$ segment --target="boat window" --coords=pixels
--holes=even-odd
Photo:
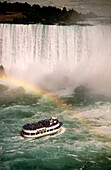
[[[21,132],[25,135],[30,135],[30,134],[23,131]]]
[[[50,130],[47,130],[48,133]]]
[[[53,129],[50,129],[50,131],[53,131]]]
[[[31,135],[35,135],[35,133],[31,133]]]

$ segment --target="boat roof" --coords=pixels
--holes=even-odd
[[[57,117],[51,117],[51,119],[56,120],[57,120]]]
[[[47,119],[39,121],[35,123],[27,124],[25,124],[22,128],[26,130],[34,130],[45,127],[50,127],[51,125],[50,126],[50,121],[52,118],[51,119]],[[54,120],[54,119],[53,118],[53,120]],[[52,123],[52,125],[53,125],[53,124]]]

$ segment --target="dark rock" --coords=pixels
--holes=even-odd
[[[6,75],[5,73],[5,69],[4,69],[3,65],[0,65],[0,77],[2,77]]]
[[[10,87],[0,84],[0,91],[7,91],[9,88]]]
[[[74,93],[77,94],[84,94],[92,90],[82,85],[81,85],[79,86],[74,89]]]
[[[9,88],[10,87],[0,84],[0,93],[4,93],[3,92],[8,90]]]
[[[24,94],[25,93],[25,89],[22,87],[16,87],[18,88],[14,88],[9,91],[10,93],[17,94]]]

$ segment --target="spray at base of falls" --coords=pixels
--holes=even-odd
[[[104,26],[100,25],[96,26],[80,26],[76,25],[70,26],[64,26],[36,25],[18,25],[0,24],[0,35],[1,39],[0,46],[1,51],[0,58],[0,63],[4,65],[8,73],[21,79],[23,79],[42,88],[55,92],[64,93],[72,93],[74,88],[82,84],[97,90],[102,91],[110,91],[111,83],[110,77],[111,75],[111,61],[110,63],[111,50],[110,46],[111,46],[110,36],[111,26]]]
[[[111,51],[110,46],[110,31],[111,27],[107,26],[95,26],[91,27],[85,26],[84,27],[78,26],[62,27],[64,26],[22,25],[7,25],[0,24],[0,62],[5,68],[7,74],[10,75],[9,78],[0,80],[0,84],[8,84],[12,83],[13,86],[21,86],[28,88],[38,95],[22,94],[14,93],[15,91],[9,94],[8,90],[0,95],[0,130],[2,128],[0,142],[0,168],[3,169],[41,169],[39,170],[56,168],[57,170],[66,169],[106,169],[106,167],[111,170],[111,150],[110,133],[111,129],[110,125],[111,119],[111,99],[104,96],[95,96],[92,99],[90,94],[80,93],[73,93],[74,88],[82,84],[97,89],[104,88],[104,90],[110,89],[110,57]],[[35,140],[26,140],[20,137],[19,132],[22,126],[31,121],[32,123],[52,116],[57,116],[64,124],[64,130],[59,134],[47,138]],[[59,101],[59,97],[54,95],[60,93],[62,98]],[[50,93],[51,90],[51,96],[47,94],[47,88]],[[50,101],[54,99],[54,103]],[[70,95],[63,95],[65,94],[72,94]]]

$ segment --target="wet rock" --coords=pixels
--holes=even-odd
[[[0,84],[0,93],[2,93],[8,90],[9,88],[10,87]]]
[[[74,93],[77,94],[83,94],[87,93],[91,91],[91,89],[86,87],[82,85],[79,86],[74,89]]]
[[[24,94],[25,93],[25,89],[21,86],[21,87],[14,88],[10,90],[10,93],[17,94]]]
[[[2,66],[4,65],[0,65],[0,77],[2,77],[6,76],[4,67]]]

